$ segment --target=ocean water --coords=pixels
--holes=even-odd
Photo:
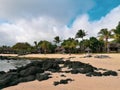
[[[29,63],[30,63],[30,60],[0,60],[0,71],[6,71],[6,72],[10,70],[11,69],[16,69],[18,67],[24,66]]]

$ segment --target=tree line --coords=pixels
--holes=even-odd
[[[50,42],[46,40],[38,41],[40,42],[34,41],[34,45],[31,45],[27,42],[19,42],[14,45],[10,47],[11,46],[1,46],[0,49],[0,53],[6,53],[23,54],[40,53],[45,53],[43,54],[50,53],[57,53],[56,50],[57,47],[59,47],[58,50],[58,52],[61,47],[63,51],[63,53],[70,53],[68,54],[75,53],[84,53],[86,48],[89,47],[93,53],[97,53],[108,52],[109,48],[109,44],[112,43],[120,44],[120,22],[119,22],[115,29],[109,30],[106,28],[101,29],[98,33],[98,37],[91,37],[88,39],[84,39],[85,36],[87,36],[87,32],[84,31],[86,30],[81,29],[77,32],[74,38],[69,37],[68,39],[62,40],[61,39],[59,36],[55,36],[53,40],[54,43]],[[109,39],[112,39],[110,42]]]

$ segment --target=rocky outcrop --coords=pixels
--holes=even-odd
[[[33,61],[25,66],[20,67],[16,69],[11,70],[7,72],[1,71],[0,74],[0,89],[10,86],[12,86],[22,82],[26,82],[36,80],[40,81],[50,79],[48,78],[53,78],[51,77],[51,73],[52,73],[57,72],[62,73],[62,72],[66,73],[77,74],[85,74],[85,75],[90,77],[95,76],[108,76],[113,75],[111,76],[116,76],[118,75],[117,72],[109,70],[105,70],[104,72],[104,68],[102,72],[99,72],[102,70],[97,68],[92,66],[92,65],[76,61],[68,61],[70,60],[64,61],[61,59],[53,60],[53,59],[51,60],[45,60]],[[72,80],[70,79],[64,79],[66,80],[62,80],[58,82],[54,82],[54,84],[55,86],[59,84],[67,84],[69,80],[70,81]],[[64,69],[65,67],[70,69],[66,70],[68,71],[61,71],[63,67]],[[50,72],[50,73],[46,73],[46,71],[49,72]],[[62,67],[61,65],[62,63]],[[62,76],[64,76],[63,74]]]

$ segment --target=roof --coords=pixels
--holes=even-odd
[[[59,50],[57,51],[64,50],[64,47],[58,46],[55,50],[57,50],[55,51]]]
[[[86,51],[90,51],[92,50],[88,47],[84,50]]]

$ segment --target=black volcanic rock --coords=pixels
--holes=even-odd
[[[102,73],[100,72],[89,72],[91,73],[88,73],[85,75],[90,77],[93,76],[102,76]]]
[[[107,71],[102,74],[105,76],[111,76],[109,75],[113,76],[117,76],[118,75],[117,72],[113,71]]]
[[[54,61],[48,60],[44,61],[43,60],[43,64],[42,69],[46,71],[57,72],[60,70],[59,64],[55,61],[53,60]]]
[[[10,83],[15,80],[18,79],[18,75],[15,71],[15,73],[7,73],[1,76],[0,79],[0,89],[6,87],[6,86],[10,86]]]
[[[50,78],[52,77],[49,77],[49,74],[43,73],[44,74],[39,73],[37,74],[36,75],[36,79],[39,81],[46,80]]]
[[[63,77],[67,77],[63,74],[59,76]]]
[[[26,82],[35,80],[36,76],[34,75],[30,75],[28,76],[19,78],[18,81],[21,82]]]
[[[61,83],[58,81],[56,81],[52,84],[55,86],[59,85]]]
[[[65,72],[63,73],[79,74],[85,74],[85,75],[90,77],[95,76],[108,76],[113,75],[111,76],[116,76],[118,75],[117,72],[109,70],[99,69],[95,67],[92,66],[92,65],[76,61],[69,61],[71,60],[64,61],[60,59],[54,60],[56,59],[49,59],[47,60],[33,61],[25,66],[19,67],[17,69],[13,69],[7,72],[1,71],[0,72],[0,89],[2,89],[9,86],[15,85],[19,83],[24,82],[32,81],[36,79],[40,81],[46,80],[50,78],[51,78],[50,73],[45,73],[48,72],[56,72],[61,73]],[[59,84],[66,84],[70,81],[72,81],[72,79],[62,79],[62,80],[55,82],[54,83],[55,86]],[[62,68],[66,68],[65,67],[69,69],[65,71],[62,71]],[[64,67],[60,67],[60,66],[62,63]],[[106,71],[102,73],[100,72],[98,71]],[[64,76],[63,74],[62,76]]]
[[[71,74],[78,74],[80,72],[78,70],[74,69],[72,71],[71,69]]]
[[[0,71],[0,77],[6,73],[4,71]]]
[[[41,69],[38,67],[32,66],[24,70],[21,70],[20,72],[20,76],[24,76],[35,75],[37,73],[43,73],[45,71]]]
[[[72,79],[68,78],[66,79],[61,79],[60,81],[56,81],[52,84],[55,86],[59,85],[60,84],[68,84],[69,80],[70,82],[73,81]]]

